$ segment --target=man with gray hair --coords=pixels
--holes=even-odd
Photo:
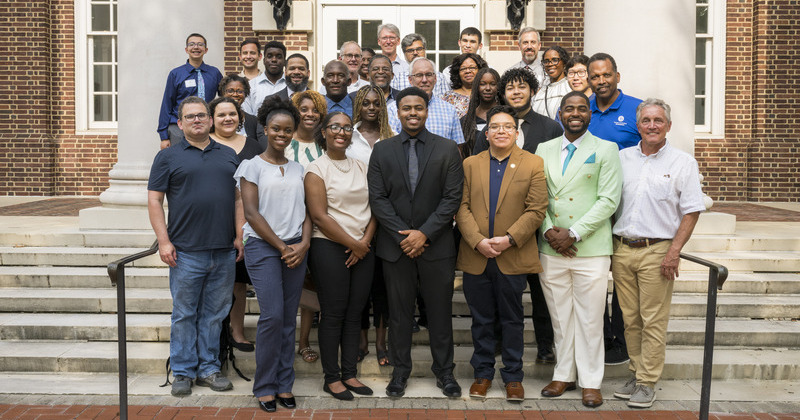
[[[347,87],[347,92],[349,93],[354,92],[364,86],[369,84],[369,82],[359,78],[359,72],[362,62],[362,51],[359,45],[354,41],[347,41],[342,44],[339,51],[338,60],[346,64],[350,74],[350,83]],[[326,95],[326,90],[323,84],[319,90],[320,94]]]
[[[525,27],[520,30],[518,37],[518,45],[522,56],[522,60],[508,68],[524,68],[533,73],[539,84],[540,89],[546,86],[549,82],[549,78],[545,75],[543,66],[538,54],[541,47],[540,37],[538,31],[531,27]]]
[[[420,57],[426,57],[427,41],[423,36],[417,33],[412,33],[405,36],[401,42],[401,48],[408,63],[410,63]],[[440,72],[436,71],[436,63],[432,64],[437,76],[433,91],[433,95],[441,96],[450,89],[448,82],[449,79]],[[399,74],[396,73],[391,85],[393,89],[402,90],[414,84],[409,81],[409,72],[403,72]]]
[[[396,75],[403,71],[407,71],[409,67],[407,62],[399,58],[396,49],[400,39],[400,32],[398,27],[390,23],[379,25],[377,32],[378,39],[377,42],[381,49],[383,55],[387,56],[390,60],[392,64],[394,74]]]
[[[427,119],[425,123],[425,128],[432,133],[452,140],[459,144],[464,143],[464,138],[459,119],[455,108],[434,94],[434,87],[437,82],[437,75],[434,69],[434,63],[423,56],[414,59],[411,63],[411,74],[407,78],[410,84],[421,89],[428,95],[427,114]],[[392,129],[396,132],[401,132],[401,123],[398,116],[398,107],[396,102],[387,105],[387,112]]]
[[[623,181],[621,202],[616,211],[616,222],[613,228],[614,246],[612,273],[624,321],[624,330],[632,377],[614,393],[615,397],[628,400],[628,407],[650,408],[655,400],[654,386],[661,376],[665,361],[666,336],[674,281],[677,277],[681,250],[690,237],[701,211],[705,210],[699,177],[698,164],[692,156],[671,146],[665,138],[671,127],[670,106],[660,99],[649,98],[639,104],[636,113],[637,127],[642,138],[638,145],[620,150]]]

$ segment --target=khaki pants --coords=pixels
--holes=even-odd
[[[614,244],[615,251],[612,260],[612,270],[613,278],[623,316],[628,353],[630,357],[630,370],[634,372],[638,383],[653,387],[662,374],[665,360],[666,336],[674,282],[666,280],[661,274],[660,265],[670,246],[673,241],[662,241],[648,247],[632,248],[615,239]]]

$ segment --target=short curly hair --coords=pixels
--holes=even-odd
[[[316,108],[320,115],[320,121],[325,118],[327,111],[327,102],[324,96],[316,91],[310,90],[306,90],[304,91],[295,93],[291,98],[291,102],[298,111],[299,112],[301,102],[305,99],[311,100]]]
[[[480,70],[488,66],[485,60],[478,55],[473,53],[465,53],[454,57],[450,66],[450,75],[451,87],[453,90],[460,89],[463,85],[460,75],[460,70],[461,66],[466,59],[472,59],[478,68]]]
[[[300,115],[298,111],[291,102],[283,100],[278,95],[271,95],[265,99],[259,108],[257,118],[259,123],[266,128],[270,120],[275,116],[280,114],[287,115],[294,120],[294,129],[296,130],[299,124],[300,119]]]
[[[539,90],[539,84],[532,72],[521,67],[510,69],[503,73],[498,85],[498,90],[505,99],[505,91],[508,84],[515,82],[523,82],[529,85],[534,94]]]

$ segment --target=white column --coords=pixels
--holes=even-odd
[[[671,144],[693,155],[694,139],[694,104],[695,14],[694,2],[686,0],[585,0],[585,54],[589,56],[598,52],[608,53],[615,58],[621,78],[619,86],[625,94],[640,98],[654,97],[664,99],[671,107],[673,124],[668,139]]]
[[[187,56],[184,50],[186,37],[191,33],[200,33],[206,37],[209,51],[204,62],[223,70],[224,16],[223,2],[218,0],[120,0],[117,13],[118,27],[119,96],[118,161],[110,172],[109,188],[100,195],[102,207],[83,210],[80,214],[80,229],[150,229],[146,210],[147,182],[152,161],[159,148],[159,138],[156,132],[160,107],[167,76],[170,70],[186,62]]]

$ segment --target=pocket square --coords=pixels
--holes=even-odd
[[[594,153],[589,157],[588,157],[586,161],[584,163],[588,164],[589,163],[596,163],[596,153]]]

